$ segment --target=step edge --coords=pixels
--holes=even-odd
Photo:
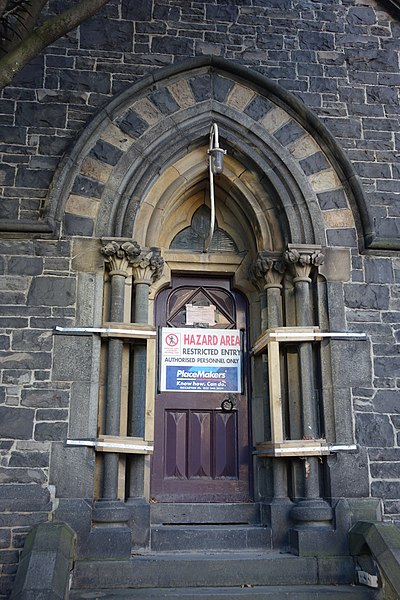
[[[340,598],[344,593],[355,598],[369,600],[375,597],[374,592],[361,586],[341,585],[299,585],[279,585],[268,586],[262,585],[242,588],[237,586],[207,587],[199,588],[189,587],[175,588],[157,587],[136,589],[132,588],[106,588],[80,589],[72,589],[70,595],[70,600],[79,600],[79,595],[88,593],[97,594],[135,593],[156,594],[160,592],[167,595],[176,593],[189,594],[202,598],[204,593],[215,595],[215,594],[228,593],[235,596],[241,593],[251,593],[255,592],[271,594],[284,593],[297,593],[315,594],[328,593]]]

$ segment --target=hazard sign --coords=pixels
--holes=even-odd
[[[182,392],[242,392],[242,334],[240,330],[215,329],[207,328],[161,328],[160,357],[160,390]]]

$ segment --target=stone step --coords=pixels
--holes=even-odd
[[[237,525],[158,525],[151,528],[151,551],[161,552],[191,550],[189,551],[215,550],[241,551],[259,549],[266,551],[271,549],[271,529],[259,526]]]
[[[199,503],[195,504],[179,503],[157,503],[151,505],[151,520],[152,524],[247,524],[256,524],[260,522],[260,507],[259,503],[252,503]]]
[[[165,553],[157,552],[133,556],[128,560],[77,561],[73,572],[72,589],[89,591],[93,589],[166,588],[201,588],[205,586],[222,588],[226,587],[239,588],[246,585],[257,586],[331,585],[353,584],[355,573],[354,563],[352,557],[336,558],[298,557],[294,555],[255,551],[239,552],[194,552],[186,551],[178,553],[169,552]]]
[[[362,600],[374,600],[378,598],[376,592],[360,586],[321,586],[259,586],[250,588],[246,587],[202,588],[176,588],[170,589],[162,588],[127,590],[114,590],[108,589],[88,591],[71,591],[69,600],[158,600],[162,599],[195,600],[227,600],[234,598],[241,600]]]

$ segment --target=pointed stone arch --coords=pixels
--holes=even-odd
[[[346,156],[319,120],[296,98],[264,77],[225,60],[202,56],[159,71],[114,98],[87,127],[56,175],[48,206],[48,216],[57,222],[65,235],[104,236],[144,236],[143,243],[153,242],[179,197],[180,201],[206,177],[206,153],[210,123],[215,121],[219,124],[221,140],[228,151],[227,169],[219,186],[219,198],[233,197],[232,209],[240,223],[242,217],[253,232],[257,249],[280,250],[289,242],[363,247],[371,241],[372,235],[358,180]]]

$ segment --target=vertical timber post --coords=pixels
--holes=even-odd
[[[281,254],[263,252],[258,254],[255,266],[253,278],[257,286],[257,280],[261,282],[264,290],[262,306],[266,305],[262,314],[262,330],[281,327],[283,323],[282,306],[282,283],[286,269],[286,265]],[[270,523],[272,529],[273,543],[274,547],[282,547],[287,543],[288,517],[292,504],[288,496],[288,468],[287,459],[283,458],[263,459],[264,460],[272,460],[273,486],[271,504],[263,506],[263,512],[266,512],[265,521]],[[281,398],[281,377],[279,372],[273,377],[270,370],[280,365],[279,342],[269,343],[268,348],[269,392],[270,403],[276,398]],[[271,422],[271,437],[276,441],[283,441],[284,436],[283,406],[281,401],[279,406],[270,406]],[[279,390],[272,390],[270,386],[279,386]]]
[[[271,259],[270,267],[266,272],[265,278],[266,280],[265,288],[267,300],[268,329],[282,326],[282,283],[285,267],[281,258],[276,259]],[[288,495],[287,472],[287,460],[278,458],[273,460],[273,488],[274,500],[281,499],[287,500]],[[277,361],[279,366],[279,345],[277,342],[276,349],[278,354]],[[281,442],[284,438],[283,430],[284,426],[282,421],[282,431]],[[282,381],[279,373],[276,381]],[[281,418],[283,422],[283,413],[281,407]],[[277,440],[273,435],[273,439]],[[271,355],[269,350],[268,355]]]

